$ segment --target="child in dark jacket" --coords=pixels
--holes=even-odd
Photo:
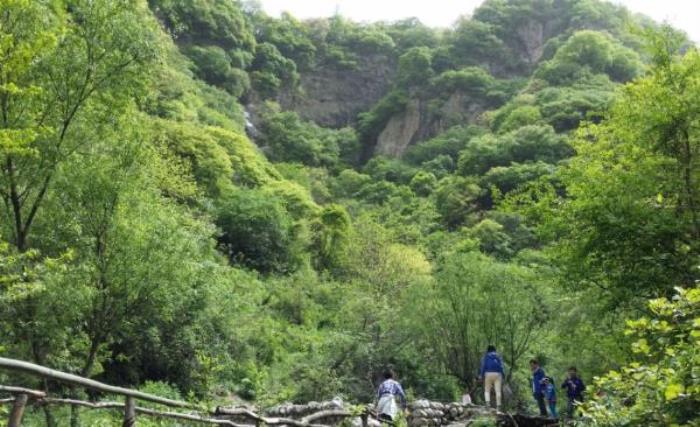
[[[540,366],[539,361],[533,358],[530,362],[530,366],[532,373],[532,377],[531,381],[533,397],[534,397],[537,403],[539,411],[541,416],[547,416],[547,411],[545,401],[543,386],[543,380],[546,376],[544,370]]]
[[[582,380],[578,376],[576,367],[570,367],[568,370],[568,374],[567,378],[562,385],[562,389],[566,389],[567,397],[567,418],[573,418],[575,405],[583,401],[583,394],[585,390],[585,386]]]
[[[549,411],[552,418],[558,418],[558,415],[556,407],[556,391],[554,386],[553,381],[550,377],[546,377],[542,380],[543,382],[543,388],[545,399],[547,400]]]

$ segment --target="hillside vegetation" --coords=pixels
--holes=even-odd
[[[0,0],[0,353],[107,382],[197,401],[253,401],[262,405],[343,397],[352,402],[370,402],[383,368],[393,365],[410,396],[449,401],[477,387],[480,358],[489,343],[504,355],[513,408],[535,408],[528,386],[528,359],[537,357],[557,382],[572,364],[602,397],[585,408],[600,425],[697,425],[700,400],[700,294],[700,54],[682,33],[599,0],[488,0],[448,29],[427,28],[418,19],[360,24],[340,16],[301,21],[290,15],[268,17],[256,3],[227,0]],[[110,416],[45,409],[28,415],[48,425],[95,425]],[[82,392],[52,384],[36,384],[75,398]],[[0,372],[0,383],[19,383],[19,379]]]

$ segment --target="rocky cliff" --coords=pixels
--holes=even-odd
[[[359,113],[368,110],[387,93],[391,86],[396,69],[396,59],[382,55],[371,55],[363,58],[356,67],[342,66],[319,66],[310,71],[301,73],[300,90],[288,90],[281,93],[277,100],[283,109],[297,111],[304,119],[311,120],[324,127],[338,128],[353,124],[356,120]]]
[[[463,124],[469,124],[477,122],[486,108],[481,101],[462,92],[454,92],[445,99],[425,99],[415,98],[409,101],[404,111],[391,117],[378,137],[375,145],[374,154],[395,157],[401,157],[406,150],[412,145],[435,136],[453,126]]]

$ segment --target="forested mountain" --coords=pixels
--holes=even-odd
[[[603,425],[694,425],[700,400],[699,314],[700,216],[700,54],[682,33],[607,2],[595,0],[489,0],[445,30],[426,27],[418,19],[360,24],[339,16],[302,21],[290,15],[268,17],[257,3],[232,0],[0,0],[0,354],[109,382],[196,400],[274,402],[318,400],[341,396],[352,402],[370,402],[383,368],[394,366],[410,396],[449,400],[477,387],[480,358],[489,343],[503,354],[514,407],[531,405],[528,360],[536,356],[557,381],[575,364],[588,382],[613,370],[590,388],[608,393],[586,409]],[[46,410],[33,416],[55,426],[66,422],[67,413]],[[80,392],[44,383],[69,397]],[[85,413],[83,423],[100,423]],[[0,373],[0,384],[15,378]]]

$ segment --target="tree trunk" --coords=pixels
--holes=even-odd
[[[70,410],[70,427],[80,427],[80,418],[79,407],[76,405],[71,405]],[[75,387],[70,387],[70,399],[78,399],[77,391]]]
[[[9,417],[8,427],[20,427],[22,424],[22,419],[24,412],[28,399],[28,394],[18,394],[15,398],[14,404]]]
[[[124,419],[122,427],[136,427],[136,414],[135,399],[132,397],[126,397],[124,413]]]

